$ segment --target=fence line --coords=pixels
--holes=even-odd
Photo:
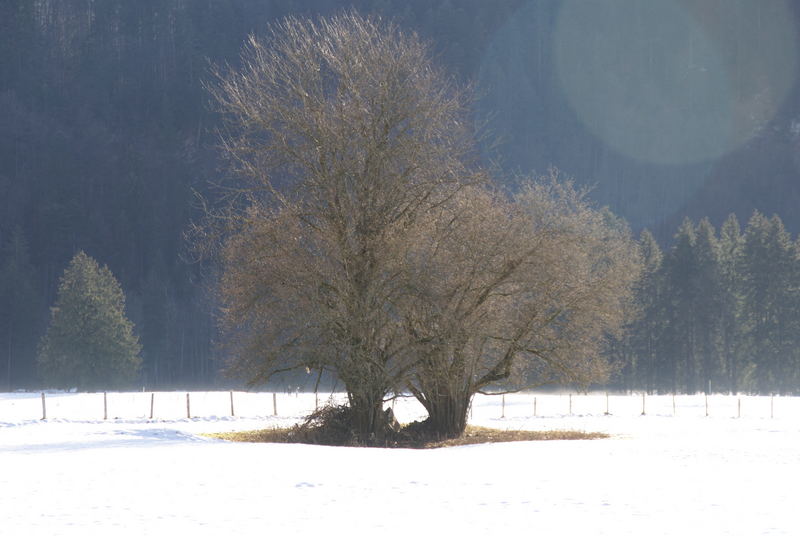
[[[332,400],[342,403],[347,399],[345,394],[294,393],[225,391],[197,392],[50,393],[0,394],[0,422],[37,419],[91,420],[126,419],[159,420],[184,419],[265,417],[303,417],[318,408],[321,403]],[[741,418],[773,418],[800,414],[800,397],[753,396],[747,395],[666,395],[591,393],[587,394],[569,393],[557,394],[518,393],[501,396],[477,395],[470,408],[470,419],[497,419],[608,416],[633,416]],[[410,396],[391,399],[387,404],[397,412],[425,417],[418,402]],[[41,399],[41,410],[35,408],[37,399]]]
[[[705,394],[691,395],[648,395],[644,393],[623,394],[597,393],[582,394],[574,393],[550,394],[518,393],[508,397],[486,396],[486,404],[476,404],[482,410],[477,413],[478,417],[501,418],[592,416],[649,416],[737,418],[776,418],[800,413],[800,397],[777,396]],[[492,404],[491,398],[501,398]]]
[[[301,416],[315,410],[324,402],[333,399],[341,399],[342,395],[338,393],[291,393],[228,391],[190,392],[123,392],[71,393],[47,391],[32,393],[0,393],[0,423],[34,419],[45,420],[112,420],[117,419],[162,420],[277,416],[285,417]]]

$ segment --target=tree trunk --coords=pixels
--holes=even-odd
[[[425,405],[429,415],[427,422],[431,433],[439,439],[447,439],[460,437],[465,432],[471,394],[461,393],[444,393],[427,399]]]
[[[358,438],[362,441],[369,443],[375,443],[383,441],[386,437],[388,426],[387,420],[383,410],[383,393],[374,392],[370,393],[364,392],[358,393],[350,393],[349,398],[352,414],[352,422],[353,430]]]

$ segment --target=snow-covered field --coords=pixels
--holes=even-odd
[[[641,396],[527,395],[477,398],[471,423],[515,429],[574,429],[609,432],[613,439],[493,444],[424,451],[319,447],[303,445],[239,444],[201,438],[200,433],[261,428],[295,423],[315,405],[314,394],[276,395],[278,416],[274,416],[272,393],[234,393],[234,418],[228,393],[191,393],[190,419],[186,417],[186,393],[155,393],[151,420],[151,393],[108,393],[106,421],[102,394],[47,394],[47,420],[43,422],[40,394],[0,394],[0,535],[232,534],[441,534],[720,535],[800,534],[797,491],[800,484],[800,398],[708,397],[681,397],[646,397],[643,417]],[[421,408],[412,400],[398,400],[395,410],[401,422],[423,417]]]

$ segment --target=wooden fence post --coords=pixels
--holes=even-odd
[[[231,416],[234,417],[235,417],[234,405],[234,396],[233,391],[230,391],[230,406]]]
[[[605,414],[606,416],[610,415],[610,409],[609,396],[608,392],[605,393],[606,403],[606,407]]]
[[[741,418],[741,398],[738,398],[737,401],[737,418]]]
[[[44,391],[41,393],[42,411],[42,415],[43,415],[41,420],[46,420],[47,418],[45,395]]]
[[[534,417],[537,417],[537,397],[534,397],[533,407],[533,411]]]
[[[107,405],[107,394],[105,391],[103,394],[104,415],[104,420],[107,420],[108,418]]]
[[[273,392],[273,415],[276,416],[278,415],[277,410],[277,399],[276,394],[277,393]]]
[[[642,410],[641,415],[644,416],[646,415],[646,394],[644,391],[642,394]]]
[[[675,418],[676,414],[676,398],[674,392],[672,396],[673,415]]]
[[[503,394],[502,397],[502,401],[501,418],[505,418],[505,394]]]
[[[152,420],[154,415],[154,392],[151,392],[150,405],[150,420]]]
[[[186,405],[187,415],[187,419],[191,419],[190,402],[190,393],[186,393]]]
[[[709,415],[708,399],[708,395],[706,392],[705,397],[705,416],[708,417]]]

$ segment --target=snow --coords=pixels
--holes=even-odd
[[[629,534],[781,535],[800,534],[796,490],[800,477],[800,398],[709,396],[707,417],[705,397],[676,397],[674,412],[672,396],[646,398],[643,417],[641,396],[610,396],[607,404],[605,395],[511,395],[477,398],[472,419],[473,424],[516,429],[574,429],[609,432],[613,437],[607,440],[532,442],[478,445],[437,450],[369,449],[291,445],[230,443],[202,437],[201,433],[291,425],[314,407],[314,394],[276,394],[278,416],[273,416],[272,393],[234,393],[235,417],[230,414],[230,393],[191,393],[192,419],[186,418],[186,393],[155,393],[154,420],[149,419],[151,393],[108,393],[108,420],[103,419],[103,394],[47,393],[48,420],[42,421],[39,393],[0,394],[0,535],[168,534],[211,535],[414,533],[419,534],[493,534],[515,531],[544,534],[624,535]],[[400,399],[394,410],[402,422],[422,417],[423,411],[413,400]]]

